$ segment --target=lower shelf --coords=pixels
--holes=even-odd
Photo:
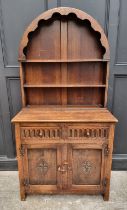
[[[84,87],[79,87],[71,88],[73,87],[65,88],[43,88],[39,87],[41,88],[27,88],[25,92],[26,96],[26,101],[27,99],[26,105],[70,105],[79,106],[77,105],[92,107],[104,107],[105,95],[105,88],[99,87],[93,87],[87,88],[89,87],[82,88]]]
[[[39,109],[44,108],[45,110],[48,109],[55,109],[56,110],[61,109],[59,110],[63,109],[61,110],[66,109],[64,110],[69,109],[74,109],[72,110],[76,109],[77,111],[77,108],[80,108],[80,110],[83,109],[88,109],[86,108],[94,110],[92,109],[101,109],[99,108],[107,109],[105,108],[100,104],[98,105],[95,104],[91,105],[61,105],[63,106],[59,105],[29,105],[29,104],[25,107],[30,108],[41,108]]]

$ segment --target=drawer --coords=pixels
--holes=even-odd
[[[61,138],[61,127],[53,127],[43,126],[41,127],[21,127],[20,132],[21,130],[21,139],[41,139],[39,140],[48,139],[52,139],[53,141],[53,139],[57,140]]]
[[[105,140],[103,139],[107,140],[109,137],[109,127],[107,127],[97,126],[97,127],[93,125],[94,126],[84,125],[80,125],[78,126],[68,126],[68,133],[67,135],[68,139],[84,139]]]
[[[102,126],[102,123],[101,125],[87,124],[76,124],[63,123],[56,125],[56,124],[53,126],[44,126],[46,125],[39,126],[41,125],[34,127],[35,126],[22,127],[20,128],[21,134],[21,139],[28,140],[36,139],[43,140],[57,140],[61,139],[66,140],[88,140],[86,139],[93,140],[107,140],[109,137],[109,126],[107,125]]]

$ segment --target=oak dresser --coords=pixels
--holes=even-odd
[[[115,123],[117,122],[116,118],[108,111],[107,106],[108,74],[109,76],[109,44],[103,30],[97,21],[92,17],[86,13],[75,8],[63,7],[59,7],[47,11],[43,13],[32,22],[25,31],[21,41],[19,51],[20,73],[22,100],[22,110],[11,120],[15,125],[17,155],[20,185],[20,190],[21,200],[25,200],[26,194],[102,194],[105,201],[109,199],[110,176],[111,170],[113,144]]]

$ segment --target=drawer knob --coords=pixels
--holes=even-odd
[[[88,136],[90,136],[90,134],[88,130],[86,134]]]
[[[42,137],[43,135],[42,131],[41,133],[40,131],[39,136]]]
[[[59,165],[58,170],[59,171],[61,171],[61,167]]]

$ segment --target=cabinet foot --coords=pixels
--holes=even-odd
[[[25,190],[23,186],[21,186],[20,189],[20,197],[21,201],[25,201],[26,199],[26,195]]]
[[[26,199],[26,195],[24,194],[22,195],[20,195],[20,197],[21,201],[25,201]]]
[[[105,201],[109,201],[109,192],[105,192],[103,195],[103,200]]]
[[[21,201],[25,201],[26,199],[26,197],[21,197]]]

